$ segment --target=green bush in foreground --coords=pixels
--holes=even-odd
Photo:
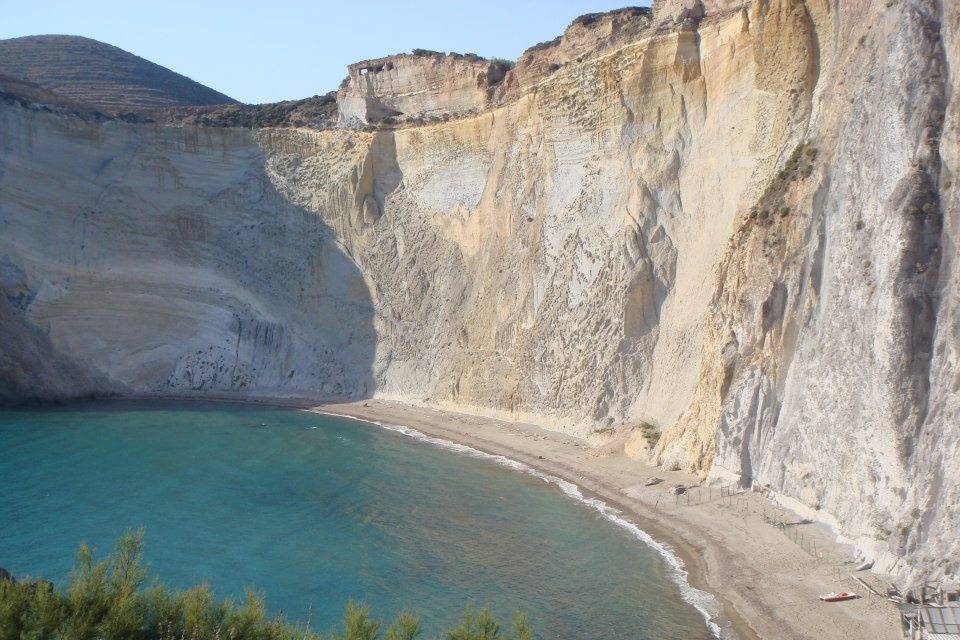
[[[351,603],[347,605],[341,627],[326,634],[318,634],[302,625],[292,625],[279,618],[267,618],[261,595],[248,589],[244,602],[238,605],[230,600],[216,602],[207,584],[176,592],[161,586],[144,587],[148,576],[142,564],[142,532],[126,534],[118,541],[114,553],[101,561],[95,561],[90,547],[81,546],[65,593],[57,590],[49,582],[0,580],[0,640],[406,640],[423,639],[418,618],[403,613],[388,626],[371,617],[368,607]],[[477,612],[467,609],[460,626],[441,635],[444,640],[533,640],[533,634],[524,616],[515,615],[510,634],[502,634],[500,625],[486,609]]]

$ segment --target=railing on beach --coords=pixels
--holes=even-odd
[[[769,525],[778,529],[790,540],[812,557],[818,560],[824,559],[825,555],[822,543],[818,548],[815,536],[802,529],[803,525],[809,525],[813,522],[805,519],[791,521],[786,518],[786,512],[752,491],[737,484],[716,486],[700,485],[686,488],[680,493],[674,493],[674,506],[697,506],[713,502],[720,508],[731,510],[742,519],[752,516],[758,516]],[[660,508],[662,494],[657,497],[654,507]]]
[[[873,585],[870,575],[858,576],[854,574],[857,570],[851,558],[831,545],[832,539],[828,533],[809,519],[803,518],[773,502],[766,491],[743,487],[738,484],[717,486],[701,485],[690,487],[668,484],[661,479],[655,484],[646,486],[642,491],[642,500],[657,510],[680,512],[690,509],[715,509],[744,520],[743,536],[757,535],[746,523],[760,521],[774,528],[808,555],[812,564],[828,571],[825,577],[835,583],[843,583],[844,587],[835,587],[836,591],[855,591],[861,594],[868,609],[879,611],[891,604],[889,599],[883,592],[887,589]]]

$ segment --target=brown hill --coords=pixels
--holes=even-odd
[[[68,99],[78,101],[109,112],[137,111],[147,108],[208,105],[235,103],[234,99],[170,70],[111,45],[80,36],[54,35],[40,35],[0,40],[0,73],[29,81]]]
[[[105,118],[109,117],[87,104],[72,100],[31,82],[0,73],[0,100],[9,103],[15,103],[29,108],[36,107],[63,112],[67,112],[82,116],[98,118]]]

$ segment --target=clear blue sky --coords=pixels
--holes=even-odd
[[[82,35],[112,44],[183,74],[244,102],[267,102],[304,97],[336,89],[348,63],[418,48],[475,53],[488,57],[516,58],[528,46],[556,37],[576,15],[649,2],[598,0],[516,0],[420,1],[358,0],[335,1],[279,0],[0,0],[0,38],[42,34]]]

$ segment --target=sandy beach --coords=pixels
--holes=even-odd
[[[530,425],[370,399],[354,403],[315,405],[308,410],[414,428],[422,433],[508,457],[571,482],[618,509],[657,540],[668,544],[685,563],[691,585],[715,595],[721,607],[720,617],[738,638],[853,640],[896,640],[900,637],[897,612],[891,603],[872,595],[852,577],[855,564],[847,548],[834,542],[831,533],[818,524],[793,525],[786,533],[771,522],[799,523],[800,517],[774,505],[759,493],[747,492],[721,497],[719,489],[696,488],[679,498],[670,491],[675,484],[694,485],[698,480],[689,474],[659,469],[630,458],[615,449],[594,448],[579,439]],[[862,595],[862,599],[840,603],[820,603],[819,593],[852,590]],[[665,481],[649,488],[643,485],[653,475]],[[875,577],[861,572],[858,577],[881,584]]]

